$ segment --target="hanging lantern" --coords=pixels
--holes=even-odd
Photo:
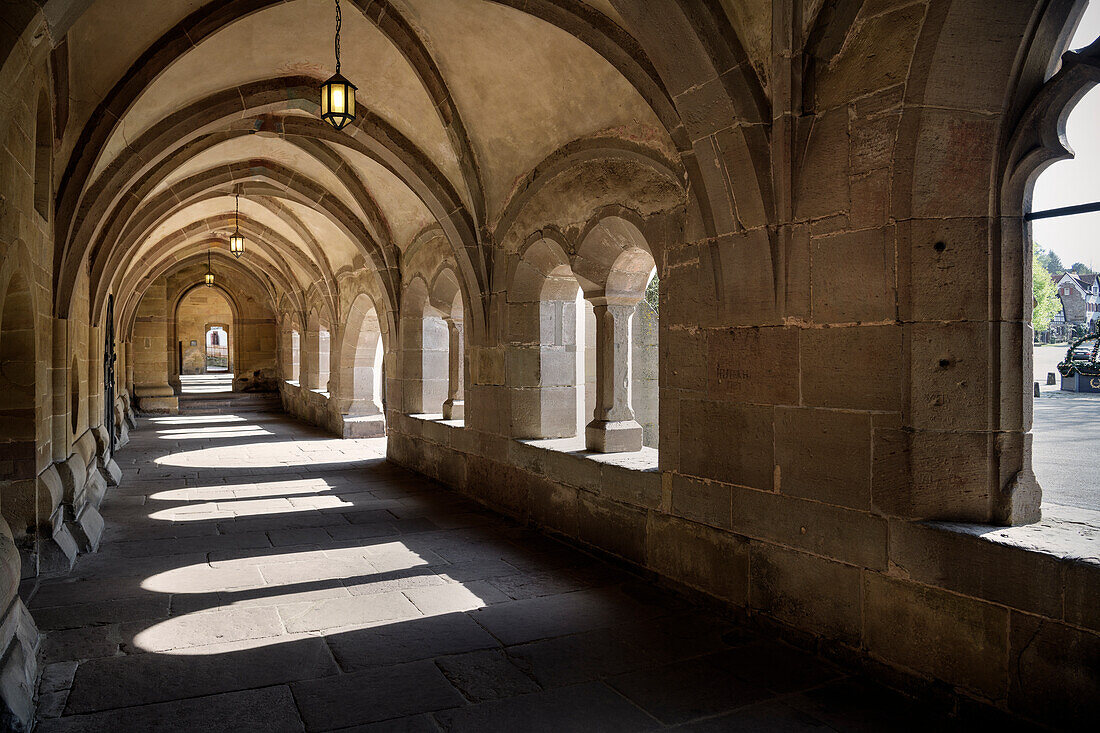
[[[342,21],[339,0],[336,0],[336,33],[335,40],[336,74],[330,78],[321,85],[321,117],[332,125],[335,129],[340,130],[353,120],[355,116],[355,94],[357,87],[340,74],[340,30]]]
[[[210,252],[208,249],[208,256],[207,271],[204,277],[204,281],[206,286],[211,287],[215,284],[215,277],[213,272],[211,268],[210,256]]]
[[[243,253],[245,241],[243,236],[239,233],[239,193],[236,197],[235,224],[235,229],[229,238],[229,249],[234,256],[239,259]]]

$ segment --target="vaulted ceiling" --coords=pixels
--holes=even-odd
[[[267,277],[273,292],[333,288],[340,271],[365,267],[376,272],[382,292],[396,291],[401,253],[424,231],[436,227],[458,250],[485,247],[508,204],[538,165],[566,145],[593,138],[629,140],[673,161],[677,153],[667,126],[654,110],[652,84],[640,91],[637,79],[653,75],[609,2],[498,2],[484,0],[344,0],[340,71],[358,86],[359,120],[338,133],[317,118],[318,83],[335,72],[333,0],[156,0],[95,0],[71,11],[66,41],[68,79],[69,112],[54,162],[57,293],[69,292],[85,267],[90,275],[93,315],[108,293],[134,287],[162,263],[200,257],[213,245],[221,255],[234,224],[234,195],[240,193],[240,220],[249,242],[244,263]],[[488,267],[474,256],[473,273]]]

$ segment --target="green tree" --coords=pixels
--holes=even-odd
[[[1057,313],[1061,306],[1056,294],[1056,287],[1047,270],[1042,263],[1037,252],[1033,256],[1033,295],[1034,299],[1033,318],[1033,330],[1037,334],[1047,330],[1053,317]]]
[[[1050,274],[1055,275],[1059,275],[1066,270],[1058,255],[1052,250],[1046,250],[1036,244],[1035,251],[1041,263]]]
[[[1072,265],[1071,269],[1079,274],[1093,274],[1094,271],[1091,268],[1084,264],[1079,262],[1077,262]]]
[[[645,291],[645,299],[655,312],[659,312],[659,277],[654,273]]]

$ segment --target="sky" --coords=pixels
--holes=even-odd
[[[1055,163],[1042,173],[1035,183],[1032,210],[1036,211],[1082,203],[1100,201],[1100,86],[1096,86],[1083,97],[1068,117],[1066,135],[1070,148],[1076,154],[1074,159]],[[1038,246],[1055,251],[1067,268],[1076,261],[1100,270],[1100,212],[1033,221],[1033,240]],[[1088,45],[1100,35],[1100,0],[1091,0],[1070,45],[1070,49],[1078,49]]]

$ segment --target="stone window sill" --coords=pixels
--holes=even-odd
[[[636,452],[614,453],[603,453],[588,451],[585,447],[585,438],[578,436],[569,438],[551,439],[517,440],[522,444],[546,450],[574,455],[580,458],[590,460],[598,463],[636,471],[649,471],[656,472],[658,468],[658,451],[647,446]]]
[[[449,427],[460,428],[465,428],[464,419],[459,419],[445,420],[440,413],[424,413],[420,414],[408,414],[407,416],[414,419],[441,424]]]
[[[578,436],[569,438],[551,439],[518,439],[514,442],[534,448],[574,456],[579,459],[633,471],[657,473],[658,469],[658,450],[644,446],[640,451],[625,453],[599,453],[586,450],[584,437]],[[464,428],[464,420],[444,420],[441,414],[426,414],[408,414],[407,417],[422,421],[434,423],[456,428]]]
[[[928,522],[927,524],[947,531],[966,535],[994,544],[1047,555],[1066,561],[1078,561],[1100,565],[1100,511],[1096,511],[1061,505],[1042,505],[1042,521],[1033,524],[1010,527],[993,527],[986,525],[949,522]]]

